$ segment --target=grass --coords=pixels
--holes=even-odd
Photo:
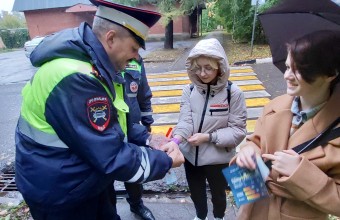
[[[249,43],[236,43],[230,42],[225,50],[227,50],[228,60],[230,64],[234,63],[238,61],[242,61],[255,59],[271,57],[271,53],[268,45],[254,45],[253,47],[253,51],[251,54],[251,47]]]
[[[18,48],[14,49],[12,49],[2,48],[1,50],[0,48],[0,53],[13,52],[11,51],[20,50]],[[0,220],[1,220],[1,219],[0,218]]]
[[[241,43],[233,42],[230,36],[226,31],[223,35],[223,41],[222,45],[226,52],[228,59],[229,63],[232,64],[238,61],[242,61],[255,59],[271,57],[270,49],[268,45],[259,45],[257,44],[253,45],[253,50],[251,54],[251,47],[250,43]],[[168,50],[164,49],[158,49],[150,53],[144,57],[144,62],[171,62],[175,61],[177,57],[181,56],[183,53],[185,48],[176,48]],[[208,33],[203,33],[201,39],[203,39]]]

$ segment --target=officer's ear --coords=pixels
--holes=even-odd
[[[115,46],[116,43],[117,45],[118,35],[118,34],[116,30],[111,30],[106,33],[104,38],[105,38],[104,40],[107,47],[111,49]]]

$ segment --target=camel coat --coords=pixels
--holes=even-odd
[[[340,217],[340,137],[330,141],[323,147],[320,146],[302,154],[302,161],[292,175],[288,177],[281,177],[276,171],[272,170],[267,181],[267,185],[270,195],[269,197],[250,204],[241,206],[238,213],[238,220],[244,220],[248,219],[257,220],[290,220],[311,219],[316,220],[323,219],[327,219],[327,214],[331,214]],[[290,130],[292,118],[291,107],[293,97],[286,95],[278,97],[269,103],[265,108],[262,115],[256,123],[255,132],[247,137],[247,144],[253,145],[260,154],[267,153],[273,154],[276,151],[281,151],[285,149],[290,149],[315,137],[327,127],[338,117],[340,117],[340,85],[338,84],[326,105],[311,119],[304,124],[290,137]]]

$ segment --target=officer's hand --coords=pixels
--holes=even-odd
[[[172,152],[167,155],[172,158],[173,162],[172,167],[173,168],[181,166],[184,162],[184,157],[182,153],[181,152],[178,147],[176,148],[172,151]]]
[[[160,149],[162,145],[166,144],[171,140],[162,134],[152,134],[151,137],[149,145],[153,148],[156,149],[160,150],[158,149]]]
[[[179,150],[179,148],[177,144],[175,142],[171,141],[167,143],[166,144],[159,147],[159,150],[161,150],[165,152],[169,155],[171,153],[176,149]]]

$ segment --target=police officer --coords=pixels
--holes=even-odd
[[[143,61],[141,57],[137,60],[135,59],[129,62],[122,74],[125,80],[125,87],[126,93],[129,98],[130,118],[132,123],[139,124],[141,123],[146,128],[148,132],[151,132],[151,125],[154,121],[152,117],[152,111],[151,102],[152,94],[149,86],[147,80]],[[142,198],[142,194],[143,188],[142,184],[134,183],[128,183],[126,182],[124,183],[128,196],[127,200],[130,205],[130,210],[145,220],[153,220],[155,219],[150,209],[147,208],[143,203]]]
[[[86,23],[82,23],[78,28],[68,29],[47,37],[34,50],[30,58],[33,65],[39,68],[31,81],[27,83],[22,92],[23,98],[21,112],[16,131],[16,183],[30,209],[33,219],[55,220],[59,219],[68,220],[120,219],[116,212],[115,201],[115,193],[112,186],[114,180],[129,182],[143,182],[161,179],[171,167],[180,166],[185,160],[174,142],[170,142],[166,145],[177,147],[173,152],[160,151],[126,142],[128,137],[136,140],[134,127],[129,124],[126,115],[129,111],[123,86],[124,80],[119,73],[131,59],[138,58],[138,49],[145,46],[145,40],[148,30],[161,16],[157,13],[123,6],[102,0],[90,0],[98,7],[92,28]]]
[[[140,57],[137,59],[135,59],[128,63],[123,73],[123,76],[126,82],[126,91],[127,95],[130,99],[131,104],[130,109],[130,114],[132,114],[131,118],[132,122],[136,123],[140,123],[147,128],[148,131],[151,132],[151,125],[154,121],[152,114],[152,110],[151,103],[152,93],[147,80],[143,59]]]

